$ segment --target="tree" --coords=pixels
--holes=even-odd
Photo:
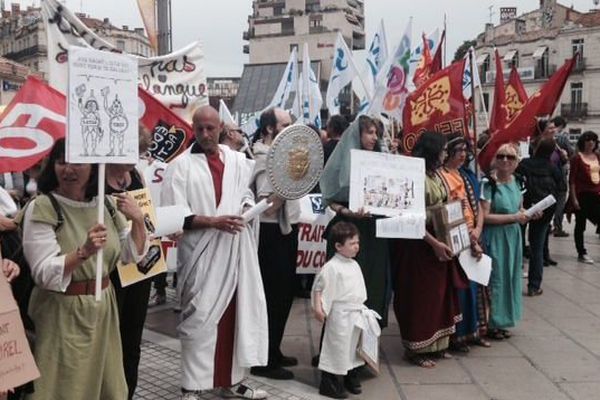
[[[454,61],[457,61],[463,59],[467,53],[470,47],[475,47],[475,46],[477,42],[476,40],[466,40],[458,47],[455,53],[454,57]]]

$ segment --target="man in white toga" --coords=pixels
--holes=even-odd
[[[218,112],[209,105],[198,109],[193,116],[193,128],[196,139],[192,146],[174,160],[167,168],[161,196],[163,206],[178,205],[185,207],[188,215],[185,220],[183,237],[178,241],[178,289],[181,297],[182,319],[178,329],[182,347],[182,400],[199,400],[202,391],[219,388],[221,396],[260,399],[267,397],[267,393],[241,384],[247,368],[254,365],[266,365],[268,352],[268,333],[266,304],[257,256],[257,246],[253,225],[244,223],[240,216],[244,209],[254,205],[254,198],[250,188],[254,163],[242,154],[218,143],[219,135],[223,128]]]

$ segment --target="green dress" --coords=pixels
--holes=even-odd
[[[29,312],[35,325],[36,333],[34,356],[42,376],[35,382],[35,393],[26,398],[33,400],[122,400],[127,398],[128,391],[124,375],[120,342],[118,311],[114,289],[111,285],[103,291],[100,302],[96,302],[94,295],[70,296],[35,286],[30,300]],[[69,253],[86,241],[87,230],[95,224],[97,219],[96,201],[85,203],[64,200],[57,196],[65,221],[56,232],[57,241],[61,249],[60,254]],[[105,208],[105,225],[108,231],[107,243],[104,249],[104,277],[108,276],[115,267],[120,255],[119,232],[127,227],[124,216],[118,211],[113,218]],[[36,198],[30,221],[45,223],[56,226],[57,216],[47,196],[40,195]],[[72,282],[95,279],[96,257],[91,257],[72,273]]]
[[[522,267],[523,263],[521,237],[521,229],[519,223],[496,225],[486,224],[483,233],[486,254],[492,258],[492,271],[489,284],[491,295],[491,305],[489,325],[491,329],[501,329],[514,327],[521,318],[522,312]],[[482,183],[482,196],[484,200],[490,202],[490,214],[515,214],[520,210],[522,197],[519,185],[514,178],[509,183],[498,183],[492,198],[492,184],[485,180]]]

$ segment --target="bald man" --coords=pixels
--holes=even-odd
[[[245,222],[240,216],[244,210],[255,203],[250,187],[255,162],[219,143],[219,135],[223,128],[218,112],[210,106],[200,108],[194,113],[192,127],[195,134],[195,143],[168,166],[163,184],[162,205],[177,205],[183,207],[188,215],[185,220],[183,237],[178,241],[178,288],[182,306],[181,321],[178,330],[182,348],[182,400],[197,400],[204,390],[219,388],[220,396],[259,399],[268,397],[266,392],[251,388],[241,383],[249,366],[267,364],[268,346],[268,333],[266,304],[258,262],[254,224]]]

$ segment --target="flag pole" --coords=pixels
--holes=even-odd
[[[469,62],[471,73],[471,90],[472,96],[471,95],[472,108],[472,114],[473,136],[473,147],[475,163],[475,172],[476,176],[479,176],[478,155],[477,141],[478,143],[477,123],[476,107],[475,96],[476,98],[475,92],[474,73],[473,50],[469,48]]]
[[[446,66],[446,61],[447,51],[446,53],[447,47],[446,48],[447,40],[447,16],[445,12],[444,14],[444,41],[443,45],[444,45],[443,49],[442,68],[445,68]]]
[[[104,224],[104,212],[105,182],[105,178],[106,164],[101,162],[98,166],[98,194],[97,198],[98,214],[98,224]],[[95,299],[97,302],[101,301],[101,287],[103,271],[103,248],[100,248],[97,253],[96,264],[95,293]]]

